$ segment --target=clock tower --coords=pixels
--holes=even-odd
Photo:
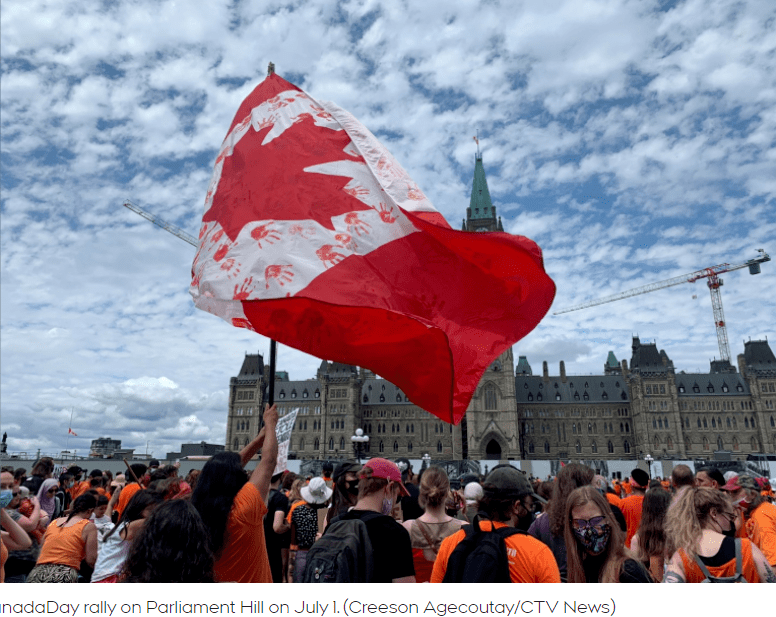
[[[467,441],[468,458],[479,459],[507,460],[511,458],[520,459],[515,390],[515,379],[512,349],[508,348],[498,357],[484,373],[472,399],[461,427],[462,438]],[[478,233],[491,232],[503,232],[503,226],[490,197],[481,154],[478,149],[475,159],[475,168],[471,196],[466,218],[463,222],[462,231]]]

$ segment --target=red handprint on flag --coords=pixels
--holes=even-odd
[[[276,280],[280,286],[284,286],[286,282],[291,282],[294,276],[291,264],[285,265],[270,265],[265,270],[265,276],[266,288],[269,289],[270,285],[270,279]]]
[[[228,244],[223,244],[216,252],[214,255],[214,260],[217,262],[221,261],[225,257],[228,252],[230,248]]]
[[[390,224],[396,222],[396,217],[392,216],[392,208],[381,202],[380,204],[380,208],[376,209],[382,221]]]
[[[251,323],[247,319],[241,318],[232,318],[232,325],[236,327],[240,327],[248,329],[255,332],[255,330]]]
[[[356,244],[352,239],[352,236],[344,233],[334,235],[336,236],[334,237],[342,248],[354,251],[358,248]]]
[[[316,250],[316,254],[321,260],[327,269],[331,265],[335,265],[344,259],[345,255],[332,251],[335,247],[332,245],[325,245]]]
[[[235,258],[227,258],[221,266],[221,269],[227,272],[228,278],[234,278],[238,276],[240,272],[240,264],[236,262]]]
[[[262,246],[261,241],[263,240],[272,245],[273,243],[281,238],[277,230],[272,228],[273,223],[266,223],[268,224],[258,226],[251,231],[251,237],[258,242],[258,246],[261,250]]]
[[[250,294],[250,288],[253,282],[253,278],[249,276],[249,278],[243,281],[242,285],[238,289],[238,285],[235,285],[233,299],[241,301],[247,300]]]
[[[295,224],[289,227],[289,235],[298,235],[305,239],[309,239],[315,235],[315,228],[311,226],[305,227],[299,224]]]
[[[349,188],[345,188],[344,191],[355,198],[360,199],[369,195],[369,190],[364,187],[353,187]]]
[[[367,231],[372,227],[368,223],[364,222],[359,219],[358,213],[352,212],[346,215],[344,220],[348,227],[348,231],[352,234],[354,233],[359,236],[363,233],[368,235],[371,232]]]

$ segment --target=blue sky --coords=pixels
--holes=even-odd
[[[474,133],[479,132],[490,191],[507,231],[532,237],[544,250],[546,268],[559,287],[553,310],[723,262],[738,263],[754,257],[757,247],[776,253],[776,7],[771,0],[662,2],[643,0],[352,2],[191,2],[145,1],[82,4],[7,0],[0,25],[2,129],[0,352],[0,420],[11,450],[57,452],[65,447],[70,413],[75,410],[70,448],[85,453],[92,438],[107,435],[160,456],[188,441],[224,442],[228,379],[238,371],[245,352],[268,351],[268,340],[194,309],[188,290],[193,248],[122,207],[126,198],[196,236],[215,155],[238,106],[274,61],[278,73],[316,97],[348,109],[382,140],[449,222],[458,228],[468,203],[474,164]],[[708,289],[702,281],[545,320],[513,349],[539,371],[545,359],[556,373],[561,359],[571,374],[600,373],[609,350],[627,359],[634,333],[666,350],[679,370],[703,371],[718,353]],[[766,264],[757,278],[742,270],[724,277],[723,298],[733,356],[743,351],[742,340],[774,338],[776,265]],[[279,366],[297,380],[312,377],[320,361],[286,348],[279,352]]]

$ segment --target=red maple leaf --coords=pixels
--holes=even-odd
[[[247,223],[262,220],[314,220],[333,231],[332,217],[355,211],[369,210],[371,208],[343,189],[352,179],[351,175],[337,176],[304,171],[306,167],[340,161],[363,162],[363,158],[345,153],[344,149],[351,141],[345,131],[336,131],[315,125],[312,115],[305,115],[266,145],[261,145],[271,126],[257,132],[252,129],[236,144],[232,155],[225,157],[221,177],[210,208],[203,218],[205,222],[218,221],[230,239],[234,240]]]

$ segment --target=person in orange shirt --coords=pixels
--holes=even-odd
[[[622,481],[621,485],[624,495],[619,495],[623,498],[629,496],[632,492],[632,486],[630,480],[626,478],[626,479]]]
[[[742,509],[744,514],[744,527],[746,535],[763,553],[771,566],[776,568],[776,505],[767,502],[760,492],[759,486],[752,476],[743,474],[725,484],[725,488],[729,493],[732,502]]]
[[[477,520],[480,530],[489,532],[508,527],[526,528],[532,517],[534,502],[546,503],[544,499],[535,494],[528,480],[523,473],[511,466],[498,467],[491,472],[482,484],[483,495],[479,502],[480,511],[488,516],[490,520]],[[522,533],[517,533],[505,538],[510,580],[514,583],[560,583],[560,573],[553,553],[545,544],[533,537]],[[431,583],[444,583],[450,556],[458,545],[466,536],[466,527],[444,539],[440,547],[431,575]]]
[[[629,548],[632,537],[638,529],[640,524],[642,512],[642,507],[645,493],[649,484],[649,474],[644,470],[637,468],[632,471],[630,480],[631,494],[623,500],[620,508],[625,518],[627,527],[625,547]]]
[[[120,488],[121,492],[118,503],[113,509],[118,513],[119,518],[133,496],[136,493],[144,487],[140,483],[132,480],[132,475],[131,473],[127,479],[128,483],[122,488]],[[137,463],[130,466],[130,468],[134,474],[135,477],[139,479],[143,477],[147,468],[144,464]]]
[[[217,582],[235,582],[272,583],[272,575],[266,548],[263,523],[271,479],[277,462],[278,446],[276,431],[278,416],[277,407],[273,405],[265,410],[263,417],[264,425],[259,434],[239,454],[228,451],[219,452],[205,463],[190,501],[200,514],[208,534],[215,558],[214,577]],[[262,457],[247,480],[243,468],[253,457],[262,448]]]
[[[735,538],[735,509],[724,495],[717,490],[705,487],[693,487],[681,493],[668,510],[666,524],[666,530],[677,549],[667,564],[663,582],[670,583],[701,583],[707,578],[697,563],[702,563],[712,577],[731,577],[737,573],[736,552],[740,550],[742,565],[740,572],[748,583],[767,582],[776,582],[776,578],[761,551],[747,538]]]

